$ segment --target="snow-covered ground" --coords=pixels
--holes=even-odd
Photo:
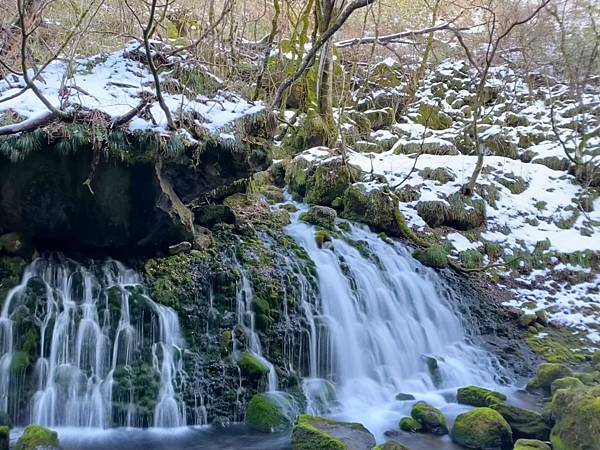
[[[57,60],[48,65],[39,76],[35,84],[46,99],[54,106],[69,110],[80,108],[104,112],[112,118],[124,115],[140,104],[143,94],[155,95],[152,74],[143,62],[145,53],[135,42],[113,53],[73,60],[72,64]],[[232,137],[226,128],[244,115],[251,115],[265,110],[261,102],[252,103],[229,91],[219,91],[213,96],[194,94],[193,89],[185,89],[185,93],[170,93],[163,86],[163,97],[175,121],[184,113],[194,118],[194,125],[226,139]],[[2,101],[20,92],[27,85],[21,76],[9,75],[0,82],[0,123],[9,112],[18,115],[19,120],[32,119],[47,113],[47,109],[35,93],[30,89],[10,100]],[[149,108],[129,122],[130,130],[152,130],[163,133],[167,131],[167,120],[164,112],[155,100]],[[171,79],[172,70],[165,70],[160,73],[161,83]],[[186,57],[171,57],[173,65],[186,65]],[[220,80],[204,70],[201,76],[210,77],[215,84],[220,84]],[[34,76],[34,69],[29,69],[30,76]]]

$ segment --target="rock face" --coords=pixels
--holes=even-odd
[[[483,407],[461,414],[457,417],[451,432],[451,437],[453,442],[469,449],[478,450],[508,450],[512,448],[512,434],[510,426],[498,412],[487,407]]]
[[[292,435],[292,450],[371,450],[376,444],[375,438],[362,424],[335,421],[321,417],[304,415],[299,417],[294,427]]]
[[[180,153],[167,156],[155,139],[150,139],[143,135],[132,134],[125,137],[127,145],[123,151],[108,148],[102,155],[87,140],[75,145],[71,139],[69,151],[65,151],[65,140],[59,140],[42,145],[16,159],[0,154],[0,232],[18,232],[36,241],[64,248],[71,247],[98,249],[114,249],[129,248],[150,249],[194,240],[193,216],[186,205],[201,197],[213,200],[241,179],[266,166],[269,161],[266,150],[250,152],[231,147],[206,144],[205,148],[183,147]]]

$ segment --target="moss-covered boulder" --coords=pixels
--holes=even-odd
[[[257,378],[268,375],[269,368],[260,361],[256,356],[249,352],[244,352],[239,356],[238,363],[240,369],[245,376],[252,378]]]
[[[557,390],[562,389],[570,389],[584,387],[584,383],[579,379],[575,377],[564,377],[553,381],[550,388],[551,394],[554,395]]]
[[[451,432],[451,437],[453,442],[469,449],[478,450],[511,450],[513,444],[511,428],[501,414],[491,408],[483,407],[460,414],[456,419]]]
[[[291,421],[286,415],[282,404],[277,398],[267,393],[268,394],[256,394],[250,401],[247,406],[245,422],[250,429],[265,433],[280,431],[285,429],[291,427]]]
[[[467,387],[459,388],[457,392],[457,403],[480,407],[489,406],[504,402],[507,398],[504,394],[484,388],[475,386],[469,386]]]
[[[539,365],[536,375],[527,385],[527,389],[543,389],[550,391],[552,383],[557,379],[567,377],[572,375],[571,369],[564,365],[556,363],[544,363]]]
[[[330,243],[333,239],[330,233],[326,230],[322,229],[319,229],[315,231],[315,241],[320,249],[324,247],[326,243]]]
[[[495,135],[485,136],[485,135],[481,137],[481,145],[488,154],[514,159],[518,159],[518,149],[515,143],[514,143],[508,138],[500,134],[493,134]]]
[[[423,425],[418,421],[412,417],[404,417],[400,420],[399,424],[399,428],[404,431],[409,432],[418,432],[422,430],[423,429]]]
[[[438,245],[432,245],[431,247],[425,248],[418,248],[413,252],[413,256],[420,262],[424,265],[429,267],[436,268],[446,268],[449,264],[448,255],[444,248]]]
[[[372,449],[375,450],[411,450],[409,449],[403,445],[395,441],[388,441],[383,444],[377,446]]]
[[[551,440],[554,450],[588,450],[597,449],[600,442],[600,385],[592,388],[574,389],[561,389],[557,391],[552,400],[551,414],[556,422],[551,433]]]
[[[456,179],[456,177],[452,170],[447,168],[441,167],[435,168],[427,167],[419,171],[419,175],[424,179],[428,180],[432,180],[440,182],[441,184],[445,184]]]
[[[379,130],[383,128],[391,126],[395,121],[395,110],[391,107],[387,107],[380,109],[373,109],[364,111],[365,116],[369,121],[373,130]]]
[[[545,443],[539,440],[529,439],[518,439],[515,443],[513,450],[551,450],[549,446]]]
[[[445,418],[440,410],[424,402],[419,402],[414,405],[411,411],[411,417],[420,423],[423,427],[423,431],[438,435],[443,435],[448,433],[448,430]]]
[[[358,179],[360,172],[358,168],[349,164],[345,163],[340,159],[336,159],[320,164],[309,177],[307,181],[305,200],[307,203],[327,206],[331,205],[336,198],[342,196],[344,192],[352,183]]]
[[[430,227],[437,227],[443,225],[465,231],[480,227],[485,221],[486,215],[485,202],[480,199],[476,199],[464,196],[459,193],[455,193],[448,198],[446,202],[438,200],[426,201],[422,201],[417,204],[416,208],[419,215]]]
[[[326,229],[331,230],[335,227],[335,223],[337,215],[336,211],[331,208],[323,206],[312,206],[305,212],[301,213],[299,218],[303,221]]]
[[[25,428],[23,433],[15,445],[15,450],[37,450],[41,448],[45,450],[58,450],[60,447],[57,433],[37,425],[30,425]]]
[[[419,107],[416,122],[430,129],[437,130],[443,130],[451,127],[453,123],[452,118],[438,107],[433,105],[423,103]]]
[[[342,214],[344,218],[365,223],[371,226],[378,231],[382,231],[391,236],[400,236],[402,233],[398,219],[399,212],[397,198],[391,193],[382,189],[367,190],[364,186],[359,184],[351,186],[344,192],[343,199],[343,210]]]
[[[375,438],[363,425],[356,423],[340,422],[325,418],[316,416],[303,415],[298,417],[294,426],[292,434],[292,450],[371,450],[376,444]]]
[[[506,404],[496,404],[491,407],[500,413],[511,427],[514,439],[525,438],[543,440],[547,440],[550,433],[550,427],[546,422],[542,414],[535,411],[529,410]]]

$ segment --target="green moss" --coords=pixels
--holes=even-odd
[[[374,450],[409,450],[408,448],[397,442],[393,441],[388,441],[383,444],[377,446],[372,449]]]
[[[12,355],[11,365],[10,369],[13,374],[17,374],[22,372],[26,370],[30,363],[29,354],[23,351],[17,351]]]
[[[262,377],[267,375],[270,369],[267,367],[253,355],[248,352],[243,352],[240,356],[238,360],[238,364],[243,374],[249,377],[254,378]]]
[[[15,450],[37,450],[40,446],[47,450],[58,449],[59,447],[59,442],[57,433],[37,425],[28,425],[25,429],[22,435],[18,440],[15,447]]]
[[[399,425],[400,429],[407,432],[418,432],[422,430],[423,429],[423,425],[418,421],[412,417],[404,417],[400,420]]]
[[[422,425],[424,431],[439,435],[443,435],[448,433],[448,429],[446,423],[445,418],[440,410],[424,402],[419,402],[414,405],[411,411],[411,417],[417,421]]]
[[[320,417],[301,415],[296,422],[292,434],[292,450],[313,450],[317,449],[324,450],[350,450],[340,439],[336,438],[319,428],[319,424],[326,424],[336,423],[330,420]]]
[[[146,262],[144,267],[147,282],[151,293],[154,300],[164,305],[174,307],[179,304],[179,299],[185,297],[187,288],[192,280],[192,268],[195,257],[193,252],[191,253],[181,253],[173,256],[151,259]]]
[[[522,178],[513,174],[505,174],[504,177],[498,179],[498,182],[504,186],[509,189],[512,194],[517,195],[522,193],[529,187],[529,183]]]
[[[429,267],[438,268],[443,268],[448,267],[449,263],[448,256],[445,250],[441,246],[437,245],[431,245],[433,246],[423,249],[416,249],[413,253],[413,257],[414,257],[423,264]]]
[[[534,389],[541,388],[549,391],[553,382],[557,379],[567,377],[572,375],[572,371],[567,367],[561,364],[553,363],[542,363],[538,368],[536,376],[528,383],[527,388],[530,389]]]
[[[549,362],[553,363],[576,362],[581,362],[585,360],[585,354],[574,349],[581,346],[581,342],[573,342],[573,336],[566,336],[560,335],[548,335],[541,337],[534,335],[527,336],[526,340],[528,344],[534,352],[544,357]]]
[[[509,425],[500,413],[490,408],[485,407],[481,408],[477,408],[457,416],[451,432],[451,437],[453,442],[464,447],[475,450],[508,450],[512,448],[512,433]]]
[[[451,127],[453,123],[452,117],[441,111],[439,107],[423,103],[419,107],[416,122],[430,129],[437,130],[443,130]]]
[[[323,206],[311,206],[309,210],[300,214],[299,219],[308,223],[330,230],[334,230],[337,214],[335,210],[331,208]]]
[[[307,182],[305,201],[308,203],[329,206],[337,197],[341,197],[345,191],[358,177],[360,170],[348,164],[344,164],[341,160],[335,160],[319,165]]]
[[[427,167],[419,171],[419,175],[424,179],[429,180],[434,180],[440,182],[441,184],[445,184],[451,181],[455,181],[455,176],[450,169],[442,167],[434,168]]]
[[[515,443],[514,450],[551,450],[549,446],[543,442],[539,440],[529,439],[518,439]]]
[[[0,256],[0,302],[3,302],[9,290],[18,285],[26,265],[25,261],[19,257]]]
[[[592,388],[576,389],[561,389],[556,392],[553,398],[551,407],[552,415],[556,422],[551,435],[551,441],[555,450],[582,450],[595,449],[600,441],[600,385]]]
[[[490,407],[500,413],[511,427],[513,434],[513,438],[527,438],[544,440],[548,439],[550,432],[550,428],[546,422],[546,420],[540,413],[510,405],[504,404],[495,404]]]
[[[284,413],[279,403],[272,397],[268,394],[256,394],[249,402],[246,412],[246,423],[251,429],[265,433],[280,431],[291,426],[290,420]]]
[[[565,377],[554,380],[551,385],[551,394],[554,394],[557,390],[562,389],[570,389],[584,387],[583,383],[580,379],[573,377]]]
[[[459,388],[457,392],[457,403],[480,407],[485,406],[491,406],[495,404],[501,403],[506,400],[506,396],[501,393],[487,389],[475,386],[467,386],[469,387]]]
[[[465,268],[470,269],[475,269],[483,267],[483,256],[478,250],[474,249],[467,249],[459,253],[459,259],[461,263]]]
[[[326,230],[320,229],[315,232],[315,240],[319,248],[322,248],[325,243],[327,242],[331,242],[332,240],[331,234]]]

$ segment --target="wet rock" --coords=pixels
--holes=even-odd
[[[502,404],[496,404],[491,407],[500,413],[511,427],[515,439],[523,438],[543,440],[547,440],[550,433],[550,428],[540,413],[510,405]]]
[[[550,446],[543,442],[539,440],[527,439],[518,439],[515,443],[513,450],[551,450]]]
[[[600,440],[600,385],[592,388],[576,389],[562,389],[557,391],[552,400],[551,413],[556,422],[551,433],[551,441],[555,449],[581,450],[596,449]]]
[[[27,258],[31,257],[34,251],[29,239],[20,233],[12,232],[0,236],[0,254],[4,253],[13,256],[19,256]]]
[[[423,431],[437,435],[443,435],[448,433],[448,429],[446,423],[445,418],[440,410],[424,402],[419,402],[414,405],[411,411],[411,417],[421,424]]]
[[[493,405],[504,402],[506,399],[505,395],[495,391],[475,386],[467,386],[469,387],[459,388],[457,392],[457,403],[480,407]]]
[[[511,450],[513,442],[511,428],[504,418],[496,411],[490,408],[482,407],[459,415],[456,419],[451,432],[451,437],[453,442],[469,449],[478,450]]]
[[[41,448],[45,450],[59,450],[60,447],[57,433],[37,425],[28,425],[15,445],[15,450],[37,450]]]
[[[371,450],[376,444],[375,438],[363,425],[356,423],[340,422],[316,416],[302,415],[297,420],[294,426],[292,434],[292,450]]]
[[[169,248],[169,252],[171,255],[175,255],[183,252],[187,252],[191,250],[193,245],[189,242],[184,241],[178,244],[170,246]]]
[[[272,395],[268,394],[257,394],[249,401],[247,409],[245,422],[251,429],[265,433],[280,431],[291,427],[291,421],[286,415],[280,403]]]
[[[421,431],[423,429],[423,425],[418,421],[411,417],[404,417],[400,420],[399,425],[400,429],[407,432],[412,432],[412,433]]]
[[[572,375],[572,371],[566,366],[556,363],[542,363],[538,368],[536,376],[527,384],[527,389],[536,389],[540,388],[549,391],[553,382],[557,379],[567,377]]]
[[[388,441],[383,444],[377,446],[372,449],[375,450],[411,450],[409,449],[403,445],[395,441]]]
[[[396,400],[401,401],[415,400],[415,399],[414,395],[410,394],[402,393],[398,393],[395,397]]]
[[[301,214],[299,218],[303,221],[326,229],[331,230],[335,227],[335,223],[337,215],[336,211],[332,208],[321,206],[311,206],[309,210]]]

